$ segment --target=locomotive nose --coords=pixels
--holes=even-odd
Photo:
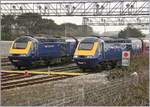
[[[81,67],[87,67],[85,68],[95,66],[95,63],[96,65],[99,61],[98,56],[100,51],[99,50],[99,45],[100,45],[97,39],[93,38],[95,39],[91,38],[87,38],[89,39],[86,39],[80,42],[75,52],[74,57],[74,61]]]
[[[98,42],[93,42],[95,43],[90,42],[92,43],[88,42],[81,42],[78,46],[75,52],[74,56],[75,58],[81,56],[87,56],[85,57],[91,58],[95,56],[98,44]]]
[[[28,40],[24,40],[24,41],[20,39],[19,39],[15,41],[14,42],[11,47],[9,53],[11,54],[20,55],[24,55],[24,56],[28,54],[29,54],[29,52],[32,47],[32,42]]]

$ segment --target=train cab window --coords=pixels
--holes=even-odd
[[[81,42],[78,49],[81,50],[91,50],[93,47],[94,43],[88,42]]]
[[[31,39],[25,38],[20,38],[18,39],[14,42],[13,47],[15,49],[25,49],[26,48],[28,43],[30,40]]]
[[[98,39],[96,38],[87,38],[81,41],[79,46],[78,49],[81,50],[91,50],[93,47],[95,42],[98,42]]]

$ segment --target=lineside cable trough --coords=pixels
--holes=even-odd
[[[21,73],[27,75],[25,74],[30,74],[43,75],[60,75],[73,76],[78,76],[87,74],[88,73],[84,73],[70,72],[53,72],[55,71],[46,72],[32,71],[26,71],[28,70],[24,71],[12,71],[6,70],[8,71],[4,70],[1,70],[2,73],[19,73],[17,74]]]

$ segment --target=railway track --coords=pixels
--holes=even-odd
[[[20,79],[25,78],[27,78],[27,76],[21,74],[11,74],[13,75],[10,74],[8,75],[3,75],[5,76],[2,75],[1,83],[2,82],[6,82],[7,81]],[[28,77],[34,76],[30,74],[29,76],[28,74]]]
[[[51,67],[48,67],[49,72],[50,71],[53,71],[58,72],[63,71],[66,70],[64,71],[68,70],[66,71],[70,70],[70,71],[75,69],[79,69],[78,66],[76,66],[73,62],[72,64],[59,66],[53,67],[55,66]]]
[[[25,71],[15,71],[17,70],[11,71],[2,71],[1,74],[1,89],[4,90],[18,87],[22,87],[30,85],[44,83],[46,82],[59,80],[73,77],[81,75],[79,74],[81,73],[77,73],[80,71],[77,66],[73,64],[68,64],[70,65],[62,66],[54,67],[47,69],[49,68],[45,69],[47,68],[42,69],[38,69],[34,71],[33,70]],[[44,72],[41,72],[42,71]]]
[[[1,58],[1,65],[3,69],[16,69],[11,63],[7,57],[3,58]],[[60,65],[60,64],[56,65],[50,65],[52,66],[48,68],[52,69],[51,68],[53,69],[51,70],[56,69],[59,71],[60,68],[62,68]],[[31,68],[34,69],[42,69],[43,68],[44,69],[48,67],[46,66],[44,66],[40,65],[42,66],[38,66]],[[64,66],[66,66],[66,64],[61,64]],[[67,69],[72,69],[72,67],[71,67]],[[67,63],[67,65],[68,65],[68,64]]]
[[[4,62],[6,62],[10,60],[6,57],[1,57],[1,61]]]
[[[12,81],[7,82],[9,81],[2,81],[1,88],[2,90],[7,89],[19,87],[23,87],[24,86],[36,84],[43,83],[51,81],[63,79],[71,77],[72,77],[74,76],[70,76],[60,75],[62,76],[54,75],[40,75],[36,76],[36,78],[32,76],[29,78],[29,76],[27,80],[27,78],[25,79],[18,80]]]
[[[11,63],[7,57],[3,57],[5,58],[1,58],[1,66],[8,66],[13,65]]]

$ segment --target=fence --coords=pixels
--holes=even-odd
[[[36,85],[36,87],[25,88],[24,92],[23,90],[19,91],[19,88],[12,91],[13,90],[7,91],[3,91],[2,94],[2,105],[32,105],[39,106],[37,105],[52,106],[92,106],[119,105],[118,102],[124,98],[126,98],[129,96],[134,96],[134,93],[131,93],[130,87],[136,86],[140,83],[146,79],[148,79],[148,71],[144,73],[139,75],[132,75],[129,77],[127,77],[113,81],[109,81],[103,84],[102,85],[102,81],[98,80],[99,81],[82,81],[84,82],[73,80],[75,81],[63,81],[55,82],[51,84],[43,85]],[[145,104],[148,102],[144,102],[141,104]]]
[[[113,102],[115,102],[120,99],[124,96],[127,96],[125,92],[127,92],[127,91],[130,86],[137,85],[138,83],[138,77],[136,76],[131,77],[133,78],[127,78],[120,80],[116,80],[118,81],[111,82],[105,85],[99,85],[98,82],[94,82],[95,86],[93,84],[89,83],[81,83],[80,85],[80,88],[76,89],[76,87],[79,87],[79,86],[74,86],[70,84],[68,85],[59,85],[55,86],[55,91],[56,96],[52,98],[57,98],[53,102],[46,104],[46,101],[45,104],[48,105],[64,106],[68,105],[73,106],[77,105],[82,106],[86,105],[90,106],[94,106],[107,105],[113,105]],[[62,91],[57,91],[59,88],[59,90],[62,89],[66,91],[60,92]],[[71,88],[73,88],[74,87],[73,91]],[[61,96],[62,97],[57,97],[57,96]],[[69,94],[70,93],[72,94]]]
[[[12,42],[13,41],[0,41],[0,56],[3,57],[7,57],[9,54],[9,50],[11,46]]]

